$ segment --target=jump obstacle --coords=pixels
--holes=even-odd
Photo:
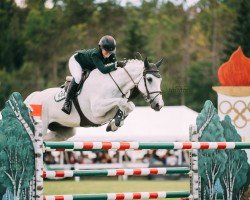
[[[180,148],[181,145],[169,143],[149,143],[127,142],[43,142],[43,151],[80,151],[103,150],[118,150],[122,151],[127,150],[156,149],[173,149]],[[133,176],[161,175],[172,174],[187,174],[191,176],[192,172],[189,167],[173,167],[169,168],[149,168],[127,169],[118,169],[96,170],[75,170],[47,171],[43,171],[43,178],[65,178],[79,176],[120,176],[124,175]],[[118,193],[96,194],[69,195],[50,195],[44,196],[44,200],[86,200],[115,200],[138,199],[147,199],[170,198],[187,198],[192,199],[192,194],[188,191],[173,191],[169,192],[165,191],[159,191],[157,192],[147,192],[125,193]],[[185,147],[190,149],[189,143]],[[183,150],[183,143],[182,148]]]
[[[169,198],[176,198],[199,199],[198,194],[199,185],[197,170],[197,159],[194,151],[199,149],[203,150],[214,149],[220,150],[231,149],[250,149],[250,143],[238,142],[182,142],[156,143],[128,142],[44,142],[44,151],[80,151],[103,150],[116,150],[120,151],[129,150],[156,149],[179,149],[192,150],[195,155],[191,155],[191,161],[190,168],[186,167],[157,168],[129,169],[92,170],[80,170],[50,171],[43,171],[43,178],[62,178],[80,176],[113,176],[132,175],[137,176],[173,174],[186,174],[190,175],[190,192],[185,191],[171,192],[153,192],[123,193],[117,194],[113,193],[96,195],[98,194],[86,195],[65,195],[55,196],[53,195],[47,196],[43,199],[49,200],[70,199],[89,199],[87,200],[96,199],[104,200],[135,199],[146,199]],[[197,134],[194,127],[190,127],[190,136],[193,140],[192,135]]]
[[[35,157],[35,172],[32,184],[33,192],[30,192],[31,196],[26,199],[51,200],[114,200],[137,199],[177,198],[190,199],[196,200],[201,199],[200,187],[200,178],[198,174],[198,150],[217,150],[250,149],[250,143],[238,142],[198,142],[199,133],[197,131],[195,126],[190,127],[190,142],[177,142],[155,143],[123,142],[42,142],[42,126],[40,121],[36,118],[31,118],[34,126],[33,137],[29,126],[22,117],[22,113],[16,109],[14,104],[10,102],[11,105],[18,120],[22,122],[23,126],[30,137],[33,144]],[[190,167],[160,168],[125,169],[95,170],[79,170],[43,171],[43,153],[46,151],[75,151],[108,150],[116,150],[120,151],[129,150],[136,150],[139,149],[185,149],[190,150]],[[190,177],[190,191],[179,191],[169,192],[165,191],[157,192],[146,192],[124,193],[91,194],[73,195],[51,195],[43,196],[43,178],[62,178],[80,176],[114,176],[129,175],[137,176],[156,175],[158,174],[188,174]]]
[[[86,200],[105,200],[138,199],[174,198],[199,199],[199,180],[197,168],[198,168],[197,150],[199,149],[203,150],[214,149],[220,150],[231,149],[250,149],[250,143],[236,142],[163,142],[159,143],[127,142],[43,142],[43,151],[80,151],[103,150],[114,150],[118,151],[131,150],[154,149],[181,149],[190,150],[190,167],[153,168],[131,169],[121,169],[99,170],[73,170],[51,171],[43,171],[43,178],[63,178],[79,176],[120,176],[124,175],[137,176],[158,175],[171,174],[188,174],[190,177],[190,191],[158,192],[148,192],[126,193],[91,194],[73,195],[54,195],[44,196],[44,200],[72,200],[79,199]],[[192,126],[190,129],[190,139],[195,141],[195,135],[197,135],[196,127]]]
[[[191,150],[190,155],[191,162],[190,163],[190,167],[153,168],[133,169],[122,169],[100,170],[80,170],[50,171],[43,171],[43,178],[62,178],[80,176],[113,176],[132,175],[137,176],[173,174],[188,174],[190,177],[190,192],[185,191],[169,192],[151,192],[125,193],[117,194],[113,193],[96,195],[98,194],[86,195],[45,196],[46,200],[72,199],[89,199],[87,200],[96,199],[104,200],[106,199],[110,200],[129,199],[146,199],[169,198],[199,199],[199,183],[197,171],[198,166],[197,161],[197,150],[215,150],[238,149],[250,149],[250,143],[242,142],[169,142],[167,143],[163,142],[159,143],[153,142],[154,143],[132,142],[44,142],[44,151],[80,151],[103,150],[114,150],[118,151],[131,150],[154,149],[174,149],[181,150],[179,149]],[[193,136],[198,134],[194,126],[190,128],[190,139],[195,140]]]

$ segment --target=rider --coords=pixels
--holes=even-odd
[[[68,88],[68,89],[64,105],[63,106],[62,111],[66,113],[66,114],[70,114],[72,105],[72,100],[76,93],[82,76],[83,70],[86,71],[91,71],[97,68],[98,69],[104,74],[109,73],[117,69],[116,50],[116,42],[115,40],[112,36],[108,35],[104,35],[100,40],[98,44],[99,44],[99,48],[89,49],[77,51],[69,60],[69,68],[70,72],[73,77],[73,78]]]

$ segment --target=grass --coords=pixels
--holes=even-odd
[[[99,193],[134,192],[143,192],[166,191],[189,191],[189,179],[183,180],[168,181],[164,180],[155,180],[151,181],[145,180],[131,180],[127,181],[105,180],[86,180],[86,179],[79,182],[71,181],[45,181],[44,186],[44,194],[48,195],[63,194],[88,194]]]

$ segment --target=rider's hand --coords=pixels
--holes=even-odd
[[[122,60],[117,62],[117,67],[121,67],[122,68],[126,65],[127,61],[126,60]]]

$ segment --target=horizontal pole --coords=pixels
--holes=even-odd
[[[137,199],[148,199],[167,198],[186,198],[190,197],[190,192],[184,191],[177,191],[173,192],[146,192],[126,193],[118,193],[98,194],[89,194],[69,195],[52,195],[44,196],[43,200],[125,200],[130,199],[128,200]]]
[[[149,149],[204,149],[202,150],[211,149],[216,149],[220,150],[231,149],[250,149],[250,143],[242,142],[171,142],[163,143],[157,142],[152,143],[126,142],[44,142],[44,150],[47,151],[80,151],[103,150],[126,150]]]
[[[116,169],[96,170],[68,170],[48,171],[44,171],[42,177],[45,178],[52,178],[50,179],[57,178],[66,178],[80,176],[80,177],[85,176],[117,176],[128,175],[139,176],[156,175],[177,174],[188,174],[191,170],[187,167],[170,167],[168,168],[145,168],[125,169]]]

